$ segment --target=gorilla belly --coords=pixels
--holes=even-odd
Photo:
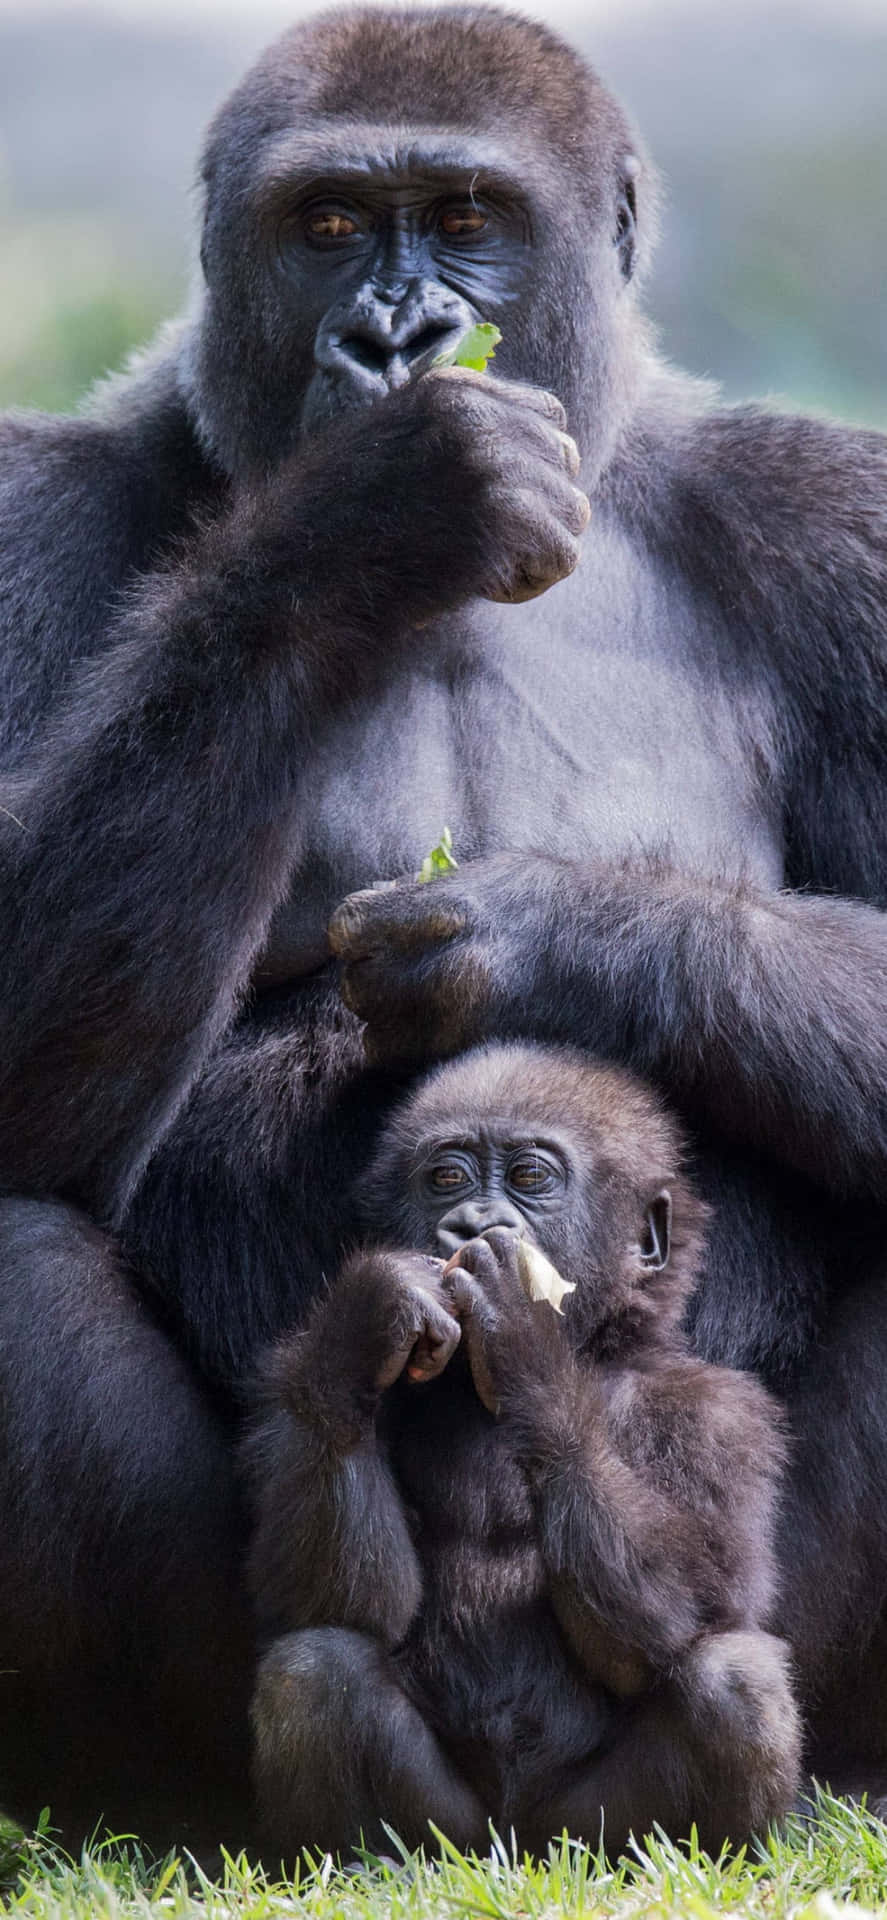
[[[447,1627],[424,1631],[421,1624],[415,1641],[397,1661],[407,1689],[460,1772],[482,1799],[499,1831],[506,1833],[521,1811],[548,1803],[556,1783],[598,1751],[610,1732],[618,1707],[603,1688],[594,1687],[571,1661],[547,1602],[537,1599],[517,1604],[463,1630],[451,1618]]]

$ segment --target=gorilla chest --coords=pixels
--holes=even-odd
[[[677,635],[668,647],[655,647],[651,617],[631,618],[632,608],[578,605],[571,580],[527,608],[483,608],[474,627],[422,634],[372,700],[348,709],[318,739],[306,774],[311,802],[299,810],[306,824],[299,849],[294,909],[315,934],[338,899],[354,888],[414,871],[448,824],[460,860],[521,848],[570,857],[619,857],[648,851],[712,873],[744,874],[766,886],[781,881],[781,843],[772,794],[761,771],[768,758],[759,741],[767,723],[746,689],[730,691],[717,669],[700,662],[700,635]]]

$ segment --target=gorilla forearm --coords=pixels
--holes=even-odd
[[[370,1430],[344,1455],[305,1421],[280,1413],[265,1420],[254,1436],[251,1451],[258,1492],[258,1518],[250,1559],[251,1579],[260,1625],[268,1631],[324,1625],[353,1628],[371,1635],[383,1645],[394,1646],[405,1635],[419,1602],[421,1578],[397,1491]]]
[[[425,1048],[451,1052],[493,1034],[579,1042],[654,1078],[698,1123],[763,1152],[836,1190],[887,1195],[887,1043],[883,1028],[887,915],[851,901],[764,894],[637,861],[619,866],[504,856],[450,876],[432,909],[450,922],[445,944],[431,927],[423,946],[420,923],[433,907],[418,891],[355,897],[334,918],[330,938],[343,963],[346,1002],[368,1022],[373,1057],[397,1056],[420,1034]]]
[[[769,896],[669,874],[646,876],[625,867],[610,878],[570,873],[576,891],[565,908],[562,956],[574,955],[558,978],[541,982],[540,995],[560,1006],[572,1000],[576,1034],[582,1027],[582,1004],[591,1009],[588,1039],[655,1078],[697,1118],[727,1136],[769,1153],[836,1191],[862,1190],[881,1200],[887,1195],[887,1046],[883,1026],[884,981],[887,968],[887,916],[857,903],[796,895]]]
[[[399,1493],[376,1434],[384,1394],[406,1367],[429,1378],[445,1366],[459,1339],[459,1327],[433,1288],[441,1263],[416,1254],[360,1253],[345,1262],[330,1293],[315,1302],[303,1333],[281,1340],[269,1356],[264,1379],[264,1413],[255,1429],[247,1456],[256,1492],[258,1522],[251,1572],[261,1615],[275,1629],[329,1624],[356,1628],[392,1647],[402,1640],[421,1602],[421,1572]]]
[[[4,1096],[0,1112],[0,1160],[6,1185],[77,1193],[107,1212],[118,1202],[225,1021],[288,875],[290,820],[309,737],[332,700],[346,659],[353,676],[365,654],[321,573],[338,578],[334,488],[320,509],[333,543],[324,557],[312,535],[318,503],[298,499],[282,517],[278,491],[248,498],[193,541],[174,569],[146,580],[120,620],[111,648],[97,664],[82,668],[64,708],[50,717],[42,743],[4,801],[2,856],[7,897],[16,903],[2,948]],[[312,549],[303,608],[289,583],[292,555]]]
[[[0,1118],[0,1166],[9,1187],[72,1194],[103,1214],[119,1213],[144,1161],[231,1013],[298,852],[296,821],[314,745],[327,716],[392,674],[393,651],[432,615],[482,592],[519,595],[523,567],[547,579],[575,564],[576,540],[588,508],[570,480],[578,456],[560,428],[564,413],[549,395],[504,383],[470,386],[439,374],[340,429],[332,449],[322,443],[250,488],[185,544],[167,570],[142,578],[96,659],[81,667],[29,759],[3,794],[1,859],[9,899],[15,900],[2,959],[4,1095]],[[536,464],[540,487],[501,487],[500,460],[517,447]]]
[[[355,1628],[393,1646],[405,1634],[419,1603],[421,1576],[398,1493],[376,1441],[374,1416],[347,1399],[339,1378],[328,1395],[329,1375],[321,1345],[322,1313],[315,1312],[304,1335],[282,1341],[273,1352],[264,1384],[265,1407],[247,1444],[246,1466],[255,1490],[257,1523],[250,1558],[251,1581],[261,1626],[269,1632],[319,1625]]]
[[[704,1480],[694,1489],[692,1473],[684,1471],[681,1494],[658,1488],[651,1473],[634,1465],[614,1434],[605,1399],[591,1377],[574,1367],[551,1391],[517,1382],[505,1397],[503,1412],[532,1489],[542,1554],[548,1571],[553,1605],[575,1652],[600,1679],[600,1659],[614,1663],[606,1682],[621,1692],[620,1667],[639,1663],[635,1680],[664,1669],[707,1628],[735,1623],[738,1598],[722,1560],[728,1556],[726,1534],[719,1540],[705,1507]],[[647,1427],[641,1392],[632,1401],[639,1430]],[[729,1463],[735,1480],[736,1458]]]

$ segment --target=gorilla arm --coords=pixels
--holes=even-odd
[[[553,1603],[565,1633],[593,1677],[618,1693],[633,1693],[669,1667],[704,1631],[760,1627],[773,1597],[772,1539],[775,1486],[784,1454],[771,1402],[752,1379],[659,1350],[641,1355],[636,1365],[595,1365],[574,1356],[563,1327],[545,1303],[529,1304],[520,1289],[514,1235],[496,1228],[461,1251],[449,1280],[480,1397],[496,1405],[530,1484]]]
[[[0,793],[0,871],[7,906],[0,964],[0,1163],[6,1188],[65,1194],[105,1217],[119,1215],[143,1165],[230,1017],[293,865],[309,750],[327,714],[392,672],[392,649],[434,613],[478,594],[526,596],[573,567],[588,507],[569,477],[578,462],[559,404],[544,392],[453,371],[428,376],[377,408],[349,420],[266,480],[235,492],[233,504],[183,542],[166,567],[134,583],[111,632],[96,631],[93,659],[77,668],[25,764]],[[51,537],[32,505],[31,465],[47,454],[14,422],[5,432],[3,547],[0,551],[0,602],[27,621],[18,583],[25,554]],[[50,460],[39,514],[59,513]],[[71,610],[60,592],[58,657]],[[77,582],[89,552],[76,554]]]
[[[430,1379],[446,1365],[459,1340],[459,1328],[436,1291],[441,1264],[422,1255],[362,1254],[346,1262],[329,1294],[315,1303],[303,1333],[284,1339],[272,1350],[262,1385],[263,1407],[246,1450],[247,1469],[255,1487],[257,1522],[251,1557],[252,1582],[261,1623],[273,1630],[332,1625],[357,1629],[392,1647],[403,1639],[421,1600],[421,1574],[398,1493],[376,1431],[382,1396],[406,1368],[413,1379]]]
[[[261,1626],[279,1632],[260,1664],[253,1706],[254,1776],[267,1841],[287,1855],[304,1843],[343,1852],[359,1845],[384,1848],[389,1825],[413,1848],[428,1840],[428,1820],[437,1821],[461,1846],[482,1845],[486,1830],[485,1810],[451,1763],[405,1689],[387,1652],[403,1640],[421,1601],[421,1572],[400,1500],[375,1429],[382,1396],[405,1369],[414,1378],[430,1379],[445,1366],[459,1340],[459,1328],[436,1291],[441,1264],[420,1255],[381,1253],[358,1255],[346,1264],[327,1299],[317,1302],[303,1334],[277,1345],[265,1383],[266,1405],[247,1452],[259,1510],[250,1568]]]
[[[772,1506],[781,1446],[767,1397],[753,1381],[676,1357],[650,1355],[648,1367],[596,1369],[573,1356],[561,1327],[544,1304],[531,1305],[519,1293],[513,1236],[495,1230],[462,1250],[449,1280],[479,1395],[498,1408],[530,1486],[551,1600],[565,1637],[594,1682],[606,1684],[623,1702],[604,1748],[557,1778],[518,1821],[523,1842],[540,1846],[564,1828],[596,1845],[601,1833],[610,1856],[658,1823],[673,1837],[687,1837],[694,1822],[702,1845],[716,1852],[728,1837],[737,1844],[785,1813],[799,1784],[801,1736],[784,1643],[759,1628],[771,1596]]]
[[[376,1058],[455,1051],[489,1036],[571,1040],[654,1077],[699,1125],[768,1155],[840,1193],[887,1197],[887,917],[876,909],[887,900],[887,634],[886,441],[881,437],[743,410],[714,416],[688,429],[677,472],[668,453],[661,501],[647,502],[642,537],[646,552],[679,553],[729,647],[741,650],[744,688],[765,684],[781,741],[788,881],[804,891],[777,895],[634,857],[621,866],[520,856],[465,865],[434,888],[352,897],[332,920],[331,941],[344,963],[345,1000],[368,1024]],[[449,938],[432,932],[446,900]]]

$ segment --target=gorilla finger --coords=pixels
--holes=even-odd
[[[494,1382],[486,1344],[495,1337],[495,1317],[481,1287],[460,1269],[454,1269],[452,1275],[454,1307],[459,1313],[463,1330],[463,1340],[476,1393],[487,1410],[495,1416],[500,1412],[499,1396]]]
[[[489,1300],[482,1286],[468,1267],[461,1264],[464,1249],[460,1249],[446,1264],[442,1283],[444,1293],[452,1312],[456,1314],[465,1334],[470,1321],[491,1331],[493,1317]]]
[[[564,466],[573,479],[579,474],[581,466],[581,458],[577,444],[573,438],[566,432],[558,431],[557,438]]]
[[[510,575],[503,575],[488,591],[488,596],[492,601],[519,604],[540,596],[574,571],[581,557],[581,548],[577,539],[565,532],[563,528],[552,522],[548,539],[540,537],[537,531],[534,541],[535,554],[524,558]]]
[[[359,1018],[366,1018],[366,1008],[371,1005],[374,997],[369,973],[370,963],[368,959],[353,960],[342,968],[339,981],[339,993],[345,1007]]]
[[[484,1231],[481,1238],[491,1250],[499,1267],[516,1268],[518,1260],[518,1249],[520,1237],[511,1227],[494,1226]]]
[[[588,497],[582,489],[573,487],[571,491],[572,495],[572,517],[567,523],[573,532],[582,533],[589,524],[591,517],[591,505]]]
[[[400,1343],[388,1354],[376,1373],[374,1383],[376,1390],[383,1393],[394,1384],[408,1367],[416,1344],[414,1338],[410,1338]]]
[[[450,1313],[440,1309],[433,1317],[430,1313],[424,1329],[413,1347],[406,1370],[408,1379],[417,1383],[435,1378],[444,1370],[460,1342],[462,1331],[459,1321]]]
[[[463,367],[438,369],[434,377],[476,388],[503,402],[536,412],[563,429],[567,423],[566,411],[557,396],[549,390],[494,374]]]
[[[500,394],[510,402],[540,415],[560,430],[564,430],[567,425],[566,411],[561,401],[552,391],[523,382],[509,381],[493,375],[491,383]]]
[[[473,1277],[480,1289],[483,1298],[485,1281],[491,1281],[497,1276],[498,1264],[495,1253],[485,1236],[465,1243],[444,1267],[444,1281],[456,1269]]]
[[[434,898],[429,900],[425,889],[414,891],[416,884],[413,880],[400,882],[385,890],[365,889],[348,896],[335,910],[328,925],[328,941],[333,954],[340,959],[356,960],[385,945],[394,946],[404,951],[452,939],[466,930],[467,921],[466,909],[453,899],[440,898],[437,887],[432,890]]]
[[[397,962],[384,947],[341,964],[339,991],[344,1005],[360,1019],[372,1025],[378,1037],[382,1038],[388,1029],[396,1033],[406,1025],[421,1021],[424,1015],[426,1026],[432,1023],[431,995],[407,965]]]
[[[470,1369],[475,1390],[482,1404],[492,1415],[497,1416],[500,1411],[500,1404],[481,1331],[473,1318],[467,1324],[465,1337]]]
[[[373,925],[372,903],[380,897],[371,889],[364,889],[350,895],[336,907],[327,925],[327,938],[332,953],[337,957],[360,953],[361,947]]]

